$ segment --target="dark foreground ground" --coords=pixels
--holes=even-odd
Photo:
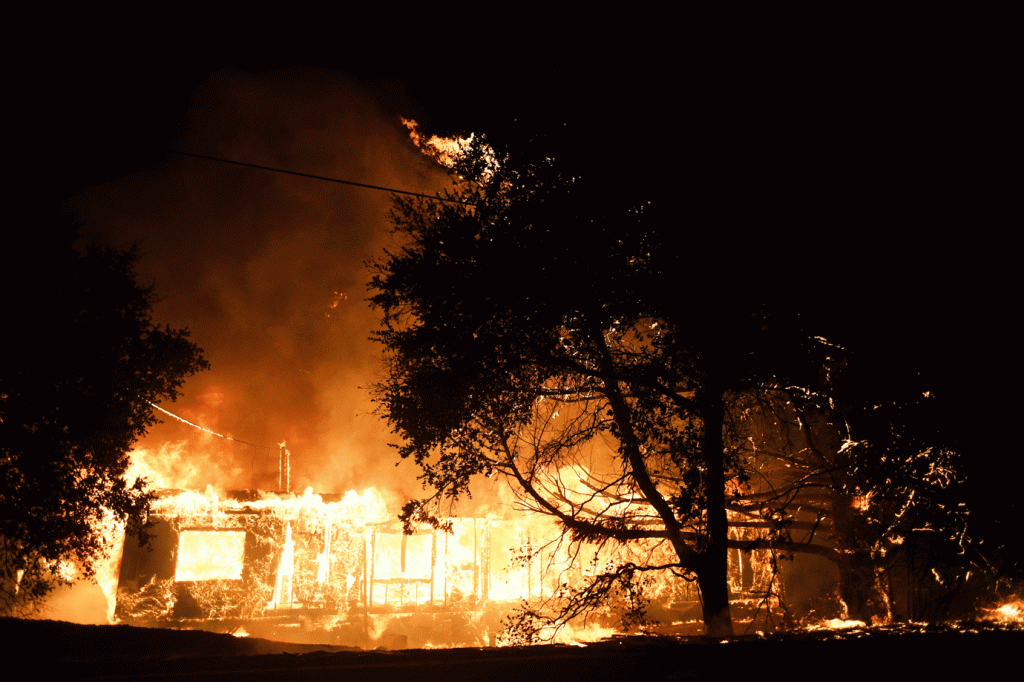
[[[197,631],[162,630],[120,626],[90,626],[51,621],[0,620],[0,632],[7,672],[19,670],[43,680],[314,680],[430,682],[436,680],[526,681],[557,680],[724,680],[751,681],[774,680],[857,681],[900,680],[1018,679],[1024,659],[1024,629],[975,624],[793,633],[767,637],[739,637],[726,641],[701,638],[629,637],[580,646],[542,646],[515,648],[366,651],[282,643]]]

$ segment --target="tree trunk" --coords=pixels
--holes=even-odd
[[[832,517],[833,521],[832,538],[838,551],[839,596],[846,608],[846,618],[871,624],[874,618],[885,620],[889,614],[886,599],[878,584],[874,562],[869,548],[877,538],[877,530],[871,525],[869,517],[861,509],[860,498],[842,490],[856,490],[859,482],[851,472],[856,471],[849,454],[840,449],[835,454],[837,476],[847,477],[838,479],[831,493]]]
[[[843,560],[839,562],[839,591],[840,597],[846,606],[848,619],[862,621],[870,625],[875,619],[888,620],[888,610],[885,597],[878,583],[874,563],[868,550],[855,550],[844,555]]]
[[[725,506],[725,485],[723,437],[724,407],[720,396],[709,392],[708,403],[702,412],[704,424],[704,458],[706,466],[707,543],[702,552],[701,567],[698,573],[698,584],[701,590],[706,634],[710,636],[733,636],[733,630],[729,603],[730,599],[728,580],[728,521]]]
[[[727,577],[722,571],[710,567],[697,572],[697,581],[702,597],[702,612],[706,635],[716,637],[731,637],[734,633],[731,617]]]

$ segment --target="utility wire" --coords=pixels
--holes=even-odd
[[[445,198],[409,191],[396,189],[305,173],[214,157],[172,150],[172,154],[202,159],[257,169],[309,178],[394,193],[414,196],[434,201],[470,205],[475,205],[471,202]]]
[[[178,420],[201,430],[222,438],[259,448],[266,449],[274,449],[269,447],[260,445],[226,436],[194,423],[175,414],[151,402],[147,401],[153,407]]]
[[[255,489],[255,462],[257,449],[273,450],[273,448],[256,444],[227,436],[213,431],[181,417],[150,401],[146,401],[153,407],[178,420],[213,435],[229,440],[254,447],[250,463],[250,475],[251,481],[250,485],[251,489]],[[283,447],[285,443],[281,443],[279,447]]]

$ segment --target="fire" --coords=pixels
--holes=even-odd
[[[279,630],[263,631],[284,619],[301,618],[307,631],[313,624],[327,632],[347,632],[346,644],[395,647],[406,637],[411,646],[499,645],[503,619],[524,601],[531,603],[563,599],[567,587],[580,583],[615,562],[636,560],[624,549],[573,546],[561,540],[561,530],[549,516],[520,511],[513,516],[450,517],[451,534],[425,528],[405,536],[376,488],[342,495],[288,494],[248,491],[229,493],[209,487],[204,493],[167,491],[153,503],[151,514],[161,535],[168,569],[122,569],[117,617],[127,623],[181,626],[182,619],[199,626],[221,622],[241,624],[255,637],[291,637]],[[561,643],[593,642],[614,635],[615,616],[611,611],[598,618],[568,624],[548,633]],[[649,584],[648,597],[666,603],[692,599],[686,583],[668,578]],[[154,561],[128,543],[122,567],[136,567]],[[650,546],[642,559],[660,561]],[[746,557],[743,570],[758,570]]]
[[[578,646],[582,646],[587,643],[600,641],[604,639],[610,638],[617,634],[616,629],[609,627],[593,623],[588,624],[577,627],[568,625],[557,634],[554,640],[555,643],[568,644]]]
[[[474,135],[464,138],[441,138],[435,135],[425,139],[423,135],[418,131],[418,123],[414,120],[401,117],[401,122],[410,132],[410,137],[415,145],[426,155],[447,168],[454,168],[459,159],[469,151],[474,140]],[[498,162],[492,150],[487,146],[485,155],[486,171],[485,175],[489,178],[498,167]]]
[[[119,572],[125,535],[124,525],[115,521],[108,512],[102,523],[102,532],[109,549],[109,554],[95,564],[95,579],[101,590],[106,600],[106,621],[111,624],[114,620],[114,616]]]
[[[240,531],[209,531],[187,530],[180,533],[178,559],[175,574],[175,581],[220,580],[241,580],[245,541],[245,533]]]
[[[850,620],[838,618],[821,620],[819,623],[808,625],[807,630],[823,630],[827,629],[836,630],[844,630],[858,628],[864,628],[868,626],[864,621],[856,620]]]
[[[460,156],[468,150],[472,140],[472,136],[468,138],[441,138],[435,135],[426,139],[418,130],[418,123],[414,120],[400,117],[401,122],[410,132],[410,137],[417,147],[440,164],[452,168]]]
[[[155,568],[132,575],[124,567],[144,565],[151,554],[127,544],[118,598],[118,618],[123,622],[160,625],[185,619],[195,624],[244,621],[246,631],[259,637],[283,637],[258,630],[295,613],[308,620],[315,613],[316,622],[327,631],[353,629],[353,617],[358,621],[356,644],[398,646],[415,618],[429,621],[411,641],[415,646],[496,645],[502,617],[524,599],[550,598],[570,576],[571,562],[562,545],[552,542],[559,532],[549,518],[529,515],[514,519],[492,517],[451,518],[452,534],[424,529],[413,535],[403,534],[375,488],[324,497],[308,489],[302,495],[246,492],[224,493],[208,487],[205,493],[167,491],[154,502],[151,512],[174,570]],[[570,643],[596,641],[615,632],[609,624],[597,621],[566,626],[555,641]]]
[[[502,622],[524,601],[531,605],[554,603],[595,575],[626,562],[663,563],[660,545],[619,547],[568,544],[551,517],[523,510],[473,517],[450,517],[451,534],[420,527],[413,535],[404,534],[380,492],[373,488],[339,494],[317,494],[309,487],[302,494],[218,490],[208,486],[205,492],[163,491],[151,506],[170,568],[128,573],[125,568],[151,561],[125,543],[115,621],[149,625],[238,628],[257,637],[301,641],[314,631],[336,643],[387,648],[501,645]],[[772,565],[759,549],[729,554],[730,586],[735,606],[749,612],[735,621],[753,626],[763,608],[778,613],[781,603],[770,582]],[[672,625],[665,634],[691,634],[702,629],[692,618],[698,596],[688,581],[651,575],[643,594],[660,612],[652,617]],[[581,645],[615,635],[615,615],[612,610],[539,633],[560,643]],[[991,609],[987,619],[1010,623],[1022,623],[1024,602],[1018,599]],[[808,626],[809,630],[854,631],[870,627],[862,620],[823,618]],[[644,620],[630,626],[655,633]],[[176,452],[162,461],[176,464]]]
[[[244,473],[241,467],[227,465],[209,453],[197,452],[189,446],[187,441],[165,442],[157,449],[137,447],[129,453],[130,463],[125,478],[131,484],[138,478],[144,478],[148,480],[150,487],[159,489],[180,488],[204,488],[209,481],[238,481]]]
[[[1024,624],[1024,599],[1017,599],[1005,603],[997,607],[984,610],[986,614],[985,619],[991,621],[1008,624],[1013,623],[1020,624]]]
[[[260,492],[255,500],[222,499],[211,485],[204,492],[186,491],[162,497],[155,501],[151,510],[154,514],[170,517],[208,517],[211,522],[224,519],[231,514],[237,514],[243,511],[267,511],[286,518],[295,518],[304,514],[343,518],[354,524],[374,524],[389,520],[391,516],[379,492],[374,488],[366,488],[362,492],[348,491],[338,502],[324,503],[322,495],[314,494],[309,487],[302,495],[279,495],[269,492]]]

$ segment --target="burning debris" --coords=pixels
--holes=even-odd
[[[989,609],[985,609],[985,620],[1005,624],[1015,624],[1024,626],[1024,599],[1016,599]]]

